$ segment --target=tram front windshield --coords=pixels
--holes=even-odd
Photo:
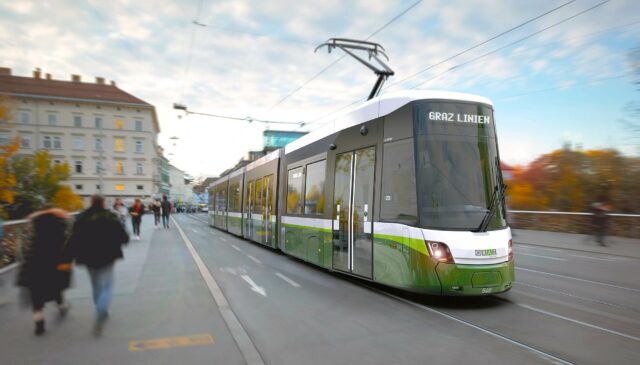
[[[489,206],[501,183],[493,110],[488,106],[480,104],[441,102],[423,102],[416,104],[414,115],[416,170],[419,213],[419,223],[422,228],[477,231],[489,210]],[[487,230],[505,228],[504,207],[501,201],[487,228]]]

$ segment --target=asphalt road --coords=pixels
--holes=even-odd
[[[451,364],[468,363],[483,364],[508,363],[531,364],[535,363],[622,364],[636,363],[640,357],[640,268],[639,259],[516,244],[516,283],[509,293],[481,298],[440,298],[412,296],[328,272],[208,226],[203,215],[175,215],[176,219],[222,290],[232,309],[266,364]]]

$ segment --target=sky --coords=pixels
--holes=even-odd
[[[12,68],[14,75],[29,76],[37,66],[57,79],[68,80],[73,73],[92,81],[96,75],[116,82],[120,88],[156,106],[161,129],[158,140],[172,164],[197,177],[214,176],[234,165],[247,151],[261,149],[263,129],[282,129],[281,125],[243,122],[182,113],[172,108],[176,101],[197,112],[291,122],[306,122],[305,129],[312,131],[340,115],[334,111],[368,96],[376,75],[352,59],[322,50],[314,53],[315,47],[331,37],[366,39],[383,45],[394,73],[382,94],[413,88],[465,92],[485,96],[493,101],[502,161],[520,166],[567,143],[586,149],[615,148],[627,155],[640,155],[640,141],[621,120],[628,118],[624,106],[640,99],[640,90],[634,85],[629,53],[640,45],[640,0],[613,0],[568,20],[564,20],[596,5],[604,0],[549,0],[527,1],[497,0],[431,0],[215,1],[211,0],[15,1],[1,0],[0,5],[0,66]],[[566,5],[457,57],[450,57],[562,5]]]

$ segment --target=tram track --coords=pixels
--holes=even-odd
[[[451,320],[474,329],[488,335],[507,342],[513,345],[531,352],[552,363],[557,364],[574,365],[575,363],[543,350],[531,345],[525,343],[512,337],[473,323],[467,320],[451,314],[402,297],[385,291],[370,285],[361,282],[354,278],[346,278],[348,280],[363,286],[372,291],[390,298]],[[493,299],[502,300],[498,298],[492,297]]]

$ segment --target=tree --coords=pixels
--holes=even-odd
[[[55,194],[50,202],[55,206],[72,212],[81,210],[83,208],[83,204],[82,200],[79,196],[74,193],[68,185],[62,185]]]
[[[54,164],[51,160],[49,153],[45,150],[41,150],[32,155],[14,157],[11,162],[11,168],[16,180],[15,190],[16,194],[15,200],[10,209],[10,217],[14,219],[18,219],[23,217],[36,210],[46,203],[53,203],[56,195],[61,187],[60,183],[68,179],[70,174],[68,164]]]
[[[16,178],[9,166],[11,158],[16,154],[19,148],[19,138],[17,137],[5,145],[0,145],[0,218],[7,218],[6,207],[14,203],[15,194],[14,189],[16,185]],[[10,101],[5,97],[0,96],[0,127],[8,127],[12,109]]]

